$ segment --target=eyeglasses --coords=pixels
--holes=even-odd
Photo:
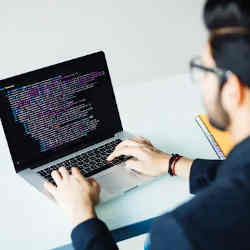
[[[215,74],[218,78],[220,86],[221,85],[223,85],[228,79],[232,72],[228,70],[225,70],[217,68],[210,68],[202,65],[201,57],[194,57],[190,62],[190,72],[192,80],[192,81],[196,83],[196,82],[200,83],[205,76],[204,72],[205,73],[210,73]]]

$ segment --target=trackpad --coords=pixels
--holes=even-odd
[[[126,169],[123,165],[119,166],[112,167],[112,171],[108,171],[107,174],[95,178],[99,183],[101,186],[101,188],[103,188],[109,192],[112,193],[125,191],[129,189],[138,185],[140,181],[139,182],[139,178],[130,171]]]

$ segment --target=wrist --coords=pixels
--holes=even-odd
[[[163,161],[161,165],[161,174],[165,174],[168,173],[169,161],[171,157],[172,156],[166,153],[162,153],[162,161]]]
[[[80,224],[90,219],[95,218],[97,217],[95,211],[94,207],[90,207],[86,208],[85,206],[85,208],[74,210],[72,214],[72,221],[73,227],[75,227]]]
[[[190,173],[191,168],[193,163],[193,160],[183,157],[183,158],[179,160],[176,164],[175,168],[175,172],[177,176],[183,177],[187,179],[189,179]]]

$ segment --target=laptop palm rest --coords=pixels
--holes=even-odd
[[[95,177],[94,175],[94,177],[99,183],[101,187],[110,193],[117,193],[124,192],[127,190],[137,186],[140,182],[140,178],[131,171],[126,168],[125,164],[121,164],[112,168],[112,171],[107,171],[105,174],[105,170],[103,174],[103,175]]]

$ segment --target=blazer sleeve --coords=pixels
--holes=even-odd
[[[118,250],[118,248],[112,237],[111,233],[108,229],[106,225],[100,220],[96,218],[93,218],[82,223],[75,227],[71,233],[72,243],[75,250]]]
[[[238,249],[245,250],[249,250],[249,231],[250,225],[249,214],[250,200],[249,196],[250,190],[249,180],[250,176],[250,170],[248,174],[239,174],[231,178],[222,178],[215,180],[214,184],[210,186],[201,192],[192,199],[171,212],[161,216],[153,225],[151,235],[151,246],[150,250],[159,250],[163,249],[172,250],[185,250],[189,249],[196,250],[200,249],[207,250],[223,250],[221,249],[233,250]]]
[[[190,188],[190,193],[195,194],[201,191],[205,188],[209,186],[215,179],[220,165],[223,161],[221,160],[208,160],[196,159],[196,161],[195,159],[191,168],[189,184]]]

